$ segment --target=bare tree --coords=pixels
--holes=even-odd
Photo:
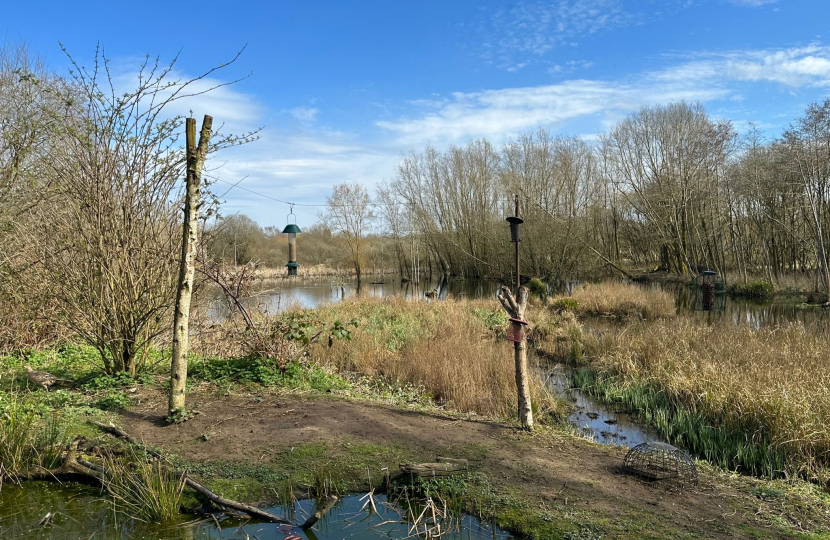
[[[181,182],[185,169],[185,152],[179,141],[183,118],[166,114],[166,107],[175,101],[194,94],[188,90],[197,79],[183,81],[170,79],[175,62],[165,66],[146,60],[140,71],[136,88],[123,94],[117,91],[105,57],[96,52],[94,66],[90,71],[73,62],[72,85],[83,98],[74,105],[73,114],[62,123],[56,143],[45,168],[56,186],[55,197],[32,212],[39,225],[25,236],[33,251],[45,254],[38,274],[31,277],[47,281],[52,301],[58,308],[61,322],[97,349],[107,373],[124,371],[133,376],[143,363],[152,340],[169,327],[172,303],[175,297],[180,234]],[[208,151],[250,140],[244,137],[216,137],[209,146]]]
[[[368,227],[375,216],[371,206],[371,199],[366,189],[359,184],[342,183],[334,186],[332,194],[327,200],[328,209],[320,217],[333,232],[342,234],[346,240],[351,254],[351,260],[357,276],[358,286],[361,282],[361,277],[366,255],[364,247],[364,235]]]
[[[799,181],[799,186],[803,191],[809,214],[816,249],[815,254],[817,271],[821,277],[823,288],[830,292],[830,271],[826,249],[826,218],[830,187],[830,98],[821,103],[811,104],[807,109],[804,116],[796,121],[792,127],[785,133],[784,138],[791,157],[791,163]]]

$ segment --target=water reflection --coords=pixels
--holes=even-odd
[[[825,329],[830,321],[830,311],[820,306],[803,304],[799,297],[777,297],[771,300],[760,302],[726,295],[723,312],[695,311],[695,289],[681,284],[674,283],[670,284],[651,284],[643,286],[664,289],[675,296],[678,313],[687,313],[710,324],[724,321],[728,321],[736,325],[746,325],[755,330],[767,327],[776,327],[794,323],[802,325],[806,328],[818,331]]]
[[[656,431],[637,423],[631,415],[600,403],[574,386],[572,382],[573,369],[563,365],[557,365],[544,375],[546,387],[556,396],[567,401],[574,406],[568,418],[569,422],[578,428],[582,435],[603,444],[620,445],[632,447],[647,441],[664,440]]]
[[[420,538],[411,534],[411,523],[406,519],[407,513],[393,504],[387,504],[383,496],[375,496],[378,513],[370,513],[362,509],[364,502],[360,496],[345,497],[311,530],[305,531],[291,526],[254,522],[237,518],[191,519],[184,517],[181,522],[165,525],[136,523],[115,514],[108,499],[97,488],[71,483],[27,482],[20,485],[4,485],[0,499],[0,539],[97,539],[108,540],[137,539],[182,540],[237,540],[254,538],[288,540],[340,540],[345,538],[365,540]],[[468,515],[457,518],[441,520],[444,540],[504,540],[514,538],[500,529],[483,524]],[[302,521],[315,510],[313,500],[298,501],[291,507],[282,506],[268,509],[275,514],[293,516],[294,521]],[[37,524],[48,513],[55,515],[50,524],[41,526]]]

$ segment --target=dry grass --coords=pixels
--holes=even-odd
[[[749,328],[730,324],[708,325],[690,318],[680,318],[675,320],[633,325],[618,333],[612,344],[592,361],[592,368],[600,373],[615,376],[618,386],[641,389],[645,386],[658,390],[661,397],[668,403],[680,405],[704,421],[699,430],[721,439],[720,446],[735,440],[743,443],[723,450],[734,465],[755,472],[798,474],[827,483],[830,466],[830,378],[830,337],[809,332],[798,326],[753,331]],[[701,434],[681,433],[693,430],[690,423],[688,429],[682,426],[668,426],[702,449],[708,449],[711,441],[697,440]],[[715,456],[720,449],[712,446],[711,451]],[[785,470],[768,470],[774,466]]]
[[[646,320],[652,320],[674,316],[676,312],[674,299],[671,294],[660,289],[609,281],[597,284],[588,284],[581,286],[574,291],[571,297],[561,297],[553,300],[554,307],[563,298],[571,298],[577,302],[575,310],[578,315],[603,316],[610,316],[620,318],[629,318],[634,317]]]
[[[351,340],[335,342],[331,349],[322,347],[312,351],[320,360],[340,370],[380,376],[392,382],[421,386],[438,402],[456,410],[506,418],[515,416],[517,399],[512,344],[502,338],[508,319],[496,301],[479,300],[475,301],[414,302],[399,298],[367,299],[350,300],[320,309],[320,315],[327,320],[344,320],[358,319],[360,323]],[[535,412],[556,415],[560,413],[557,402],[545,394],[541,380],[532,365],[531,389]]]

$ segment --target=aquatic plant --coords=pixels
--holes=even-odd
[[[147,522],[163,522],[175,520],[179,517],[182,495],[185,484],[185,477],[172,472],[159,459],[149,460],[144,454],[131,449],[126,455],[120,457],[110,453],[104,457],[104,486],[111,496],[115,509],[136,520]]]

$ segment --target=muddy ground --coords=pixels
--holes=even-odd
[[[619,469],[626,449],[587,442],[561,427],[543,428],[530,435],[512,425],[485,419],[455,417],[438,410],[424,411],[328,394],[299,396],[262,392],[222,395],[206,389],[192,393],[189,404],[201,413],[180,425],[165,426],[166,395],[147,389],[138,397],[141,403],[121,415],[122,426],[134,436],[192,462],[234,462],[254,464],[268,463],[277,469],[289,451],[319,442],[331,445],[367,444],[374,449],[371,461],[397,471],[400,455],[428,460],[440,452],[471,459],[471,469],[489,480],[496,490],[506,489],[519,494],[528,508],[549,520],[577,523],[576,538],[820,538],[797,532],[829,528],[825,509],[764,488],[758,481],[701,467],[699,486],[680,490],[627,475]],[[398,449],[385,454],[383,448]]]

